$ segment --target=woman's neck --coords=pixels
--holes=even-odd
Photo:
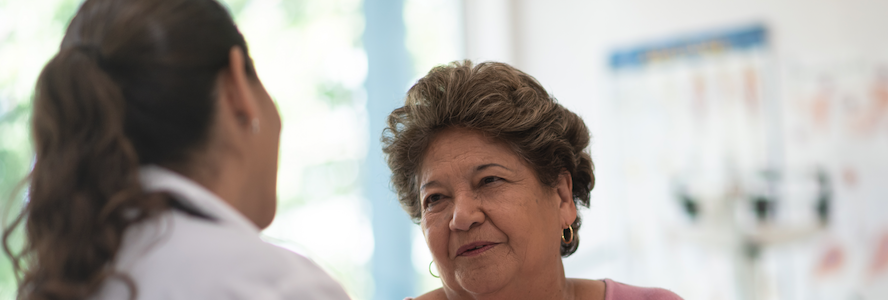
[[[199,160],[195,159],[189,164],[166,164],[162,166],[187,177],[211,192],[227,203],[254,223],[258,223],[250,215],[247,186],[243,169],[236,161],[221,159],[210,155],[206,155]]]
[[[521,300],[525,299],[530,300],[575,300],[575,285],[573,281],[567,279],[564,274],[563,266],[559,257],[558,262],[546,270],[521,272],[523,276],[518,276],[501,288],[492,292],[481,294],[476,294],[460,289],[451,289],[445,284],[443,290],[448,300]]]

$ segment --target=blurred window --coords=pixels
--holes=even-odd
[[[367,117],[363,84],[366,75],[367,63],[361,40],[364,23],[361,0],[221,0],[229,9],[246,38],[260,78],[278,105],[284,124],[281,136],[280,163],[278,182],[279,209],[274,223],[263,232],[263,239],[312,258],[342,284],[353,299],[368,299],[373,291],[368,264],[372,253],[373,237],[364,198],[360,188],[359,168],[366,155],[368,138],[375,135],[366,131]],[[45,63],[56,53],[65,28],[82,1],[78,0],[0,1],[0,192],[4,202],[3,214],[18,211],[21,201],[4,201],[29,170],[33,155],[28,134],[32,95],[37,76]],[[0,258],[0,299],[14,299],[15,284],[8,258]]]
[[[440,0],[404,0],[404,17],[406,32],[406,46],[410,54],[413,68],[413,77],[418,79],[424,76],[434,67],[465,58],[463,15],[462,1]],[[417,295],[436,289],[442,286],[440,279],[432,277],[429,273],[429,267],[432,257],[421,231],[418,225],[412,225],[413,229],[412,248],[412,261],[416,276],[416,287]]]

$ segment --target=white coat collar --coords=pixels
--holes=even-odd
[[[259,235],[260,229],[229,204],[213,193],[190,179],[172,171],[155,165],[140,166],[140,180],[144,190],[148,192],[167,192],[174,196],[177,200],[187,202],[187,204],[212,217],[222,224],[240,229],[255,235]]]

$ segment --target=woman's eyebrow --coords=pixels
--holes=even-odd
[[[478,172],[491,167],[497,167],[502,168],[509,171],[513,171],[512,170],[502,165],[495,163],[490,163],[486,164],[480,165],[475,168],[474,172]],[[428,182],[421,185],[419,190],[421,191],[426,189],[426,188],[440,185],[441,184],[434,180]]]
[[[426,183],[422,185],[421,184],[420,191],[427,189],[425,188],[432,186],[436,186],[440,184],[436,181],[431,181]]]
[[[478,166],[475,168],[475,172],[476,172],[492,167],[499,167],[509,171],[513,171],[512,170],[502,165],[494,163],[488,163],[490,164],[486,164]]]

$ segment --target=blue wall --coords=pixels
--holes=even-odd
[[[375,245],[372,260],[372,272],[375,283],[374,300],[399,300],[409,296],[415,296],[414,272],[411,261],[411,227],[414,226],[407,215],[400,207],[390,184],[390,172],[384,160],[379,139],[385,124],[385,119],[392,110],[402,105],[411,76],[410,57],[405,45],[405,31],[402,0],[365,0],[364,7],[366,23],[363,40],[368,59],[368,71],[366,83],[370,139],[368,154],[365,164],[364,185],[365,193],[371,204],[373,230]]]

